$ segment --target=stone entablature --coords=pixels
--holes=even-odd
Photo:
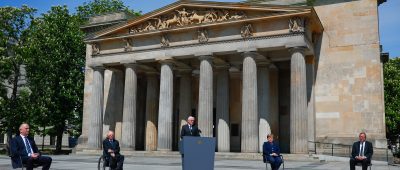
[[[304,47],[308,47],[308,50],[306,51],[306,55],[312,54],[313,50],[313,46],[303,33],[296,33],[292,34],[280,35],[275,36],[257,37],[242,39],[243,38],[236,39],[213,42],[197,44],[193,44],[183,45],[166,48],[145,48],[127,53],[125,52],[111,54],[106,54],[98,55],[101,57],[95,57],[87,62],[91,65],[99,65],[111,63],[118,63],[121,61],[143,62],[150,61],[156,61],[164,58],[171,57],[176,59],[185,58],[185,57],[203,53],[206,51],[210,54],[217,53],[224,53],[245,51],[247,49],[261,49],[267,48],[284,49],[299,46]],[[242,44],[246,44],[245,46]]]
[[[168,48],[176,46],[191,45],[221,41],[239,39],[244,39],[252,37],[262,37],[280,35],[303,32],[307,34],[307,39],[312,40],[313,33],[320,33],[323,29],[320,22],[312,9],[308,7],[288,7],[265,5],[252,5],[240,3],[195,2],[180,1],[145,15],[130,20],[125,24],[121,24],[98,32],[90,38],[85,41],[92,44],[93,50],[93,57],[97,57],[106,54],[122,52],[137,51],[148,49]],[[221,32],[220,29],[226,29],[226,32]]]
[[[86,42],[92,44],[93,51],[92,55],[93,59],[108,54],[117,54],[121,52],[140,52],[144,50],[159,49],[229,41],[259,37],[284,36],[296,33],[304,33],[307,41],[312,42],[314,34],[319,34],[323,29],[319,20],[313,10],[308,7],[279,7],[267,5],[248,5],[246,6],[241,3],[233,3],[223,4],[212,2],[189,2],[180,1],[151,13],[133,19],[124,24],[115,26],[98,32],[92,38],[88,38]],[[176,20],[174,22],[170,21],[172,19]]]

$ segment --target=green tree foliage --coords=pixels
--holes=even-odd
[[[67,122],[74,122],[81,117],[83,101],[83,89],[84,75],[81,70],[84,65],[85,55],[85,45],[82,40],[83,34],[79,28],[79,21],[78,17],[70,15],[66,6],[52,7],[50,11],[38,18],[34,19],[29,30],[28,38],[26,43],[25,60],[29,86],[32,92],[30,98],[34,107],[31,108],[31,113],[35,118],[35,122],[42,127],[53,126],[57,136],[56,147],[57,152],[61,150],[62,135],[64,133]]]
[[[23,59],[22,55],[24,48],[22,45],[26,40],[25,32],[31,21],[36,10],[23,5],[21,8],[9,7],[1,7],[0,10],[0,132],[3,133],[6,131],[10,140],[12,132],[18,132],[19,123],[28,119],[28,116],[26,108],[26,100],[29,95],[29,91],[21,91],[23,79],[21,75],[21,67],[23,63]],[[7,96],[7,90],[11,92],[11,95]]]
[[[95,1],[91,1],[88,3],[85,2],[82,6],[78,6],[77,9],[77,16],[84,20],[91,16],[98,15],[106,13],[121,11],[123,11],[135,16],[139,16],[141,12],[136,12],[132,10],[129,9],[129,7],[125,6],[122,1],[118,0],[93,0]]]
[[[387,136],[390,140],[394,141],[400,134],[400,58],[391,58],[384,66],[384,76],[385,108],[386,120]]]
[[[32,92],[30,95],[30,113],[35,126],[48,127],[43,133],[53,133],[57,136],[56,147],[56,152],[61,151],[62,135],[69,128],[74,127],[68,132],[81,132],[83,104],[84,75],[83,71],[85,64],[85,57],[86,47],[84,41],[84,34],[79,28],[86,20],[88,16],[104,13],[119,11],[127,11],[137,15],[138,14],[130,10],[119,0],[96,0],[79,6],[76,14],[71,14],[68,10],[66,6],[60,6],[52,7],[50,11],[33,20],[31,25],[28,30],[24,53],[29,87]],[[79,137],[80,134],[71,134]]]

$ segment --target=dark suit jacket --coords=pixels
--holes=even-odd
[[[181,138],[182,140],[183,136],[200,136],[201,131],[200,131],[196,125],[194,125],[192,126],[192,130],[190,130],[188,124],[184,125],[183,124],[181,131]]]
[[[367,141],[365,141],[364,156],[370,161],[373,154],[373,150],[372,143]],[[358,141],[354,143],[352,147],[352,158],[354,158],[359,155],[360,149],[360,141]]]
[[[120,148],[118,140],[115,140],[114,138],[113,142],[110,142],[108,138],[107,137],[104,141],[103,139],[103,155],[107,158],[105,159],[109,159],[111,156],[111,155],[108,151],[108,149],[112,149],[114,151],[115,155],[120,155]]]
[[[21,159],[29,159],[28,152],[27,154],[27,150],[25,147],[24,141],[20,135],[18,135],[11,140],[10,151],[12,162],[13,169],[14,168],[18,168],[22,167],[22,164]],[[28,136],[28,139],[30,143],[32,149],[34,153],[39,153],[37,146],[33,138]]]
[[[279,155],[280,155],[280,148],[276,142],[275,141],[271,144],[270,142],[264,142],[263,147],[263,154],[269,155],[273,153],[275,153]]]

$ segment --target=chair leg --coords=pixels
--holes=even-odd
[[[266,167],[266,170],[268,170],[268,163],[265,163]]]

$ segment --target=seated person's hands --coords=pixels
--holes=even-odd
[[[355,159],[359,160],[363,160],[367,158],[364,156],[356,156]]]
[[[108,149],[108,151],[112,157],[115,157],[115,154],[113,150],[112,149]]]
[[[278,154],[274,153],[272,153],[271,156],[278,156]]]
[[[32,153],[31,156],[31,158],[36,159],[40,156],[39,155],[38,153]]]

